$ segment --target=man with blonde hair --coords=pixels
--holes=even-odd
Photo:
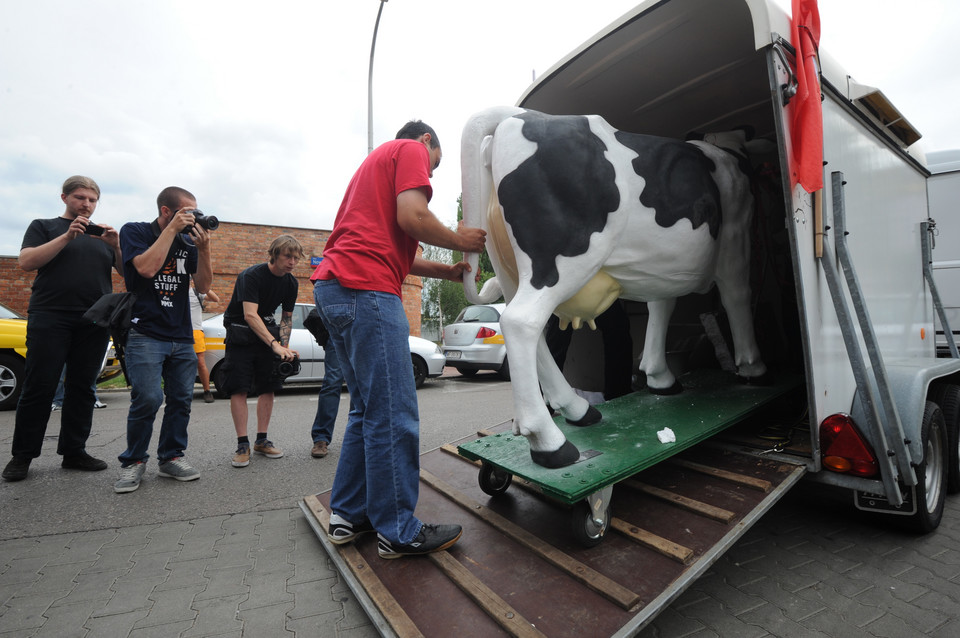
[[[257,411],[257,436],[252,450],[269,458],[280,458],[284,453],[268,439],[268,428],[273,408],[274,394],[282,385],[284,378],[278,371],[278,361],[293,363],[299,355],[288,347],[292,325],[292,313],[297,299],[299,283],[292,273],[304,253],[300,242],[290,235],[281,235],[272,242],[268,250],[269,261],[245,269],[238,276],[231,299],[224,314],[226,333],[225,358],[223,364],[224,392],[230,396],[232,416],[237,436],[237,449],[232,461],[233,467],[247,467],[250,461],[251,447],[247,433],[248,408],[247,397],[250,392],[258,392]],[[278,306],[282,309],[278,326],[274,316]]]

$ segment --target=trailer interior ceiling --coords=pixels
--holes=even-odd
[[[742,0],[677,0],[645,10],[588,48],[572,55],[565,63],[549,72],[520,100],[520,106],[555,114],[599,114],[620,130],[684,139],[687,133],[729,130],[745,124],[753,127],[757,136],[773,139],[775,135],[765,54],[754,49],[754,28],[749,9]]]

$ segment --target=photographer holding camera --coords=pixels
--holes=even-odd
[[[298,262],[304,255],[301,244],[293,236],[281,235],[272,242],[268,250],[269,262],[248,267],[238,275],[231,300],[224,314],[224,325],[227,331],[225,357],[223,364],[224,392],[229,395],[238,444],[232,463],[233,467],[246,467],[250,461],[251,446],[247,434],[248,407],[247,396],[252,391],[258,393],[257,412],[257,436],[252,450],[269,458],[280,458],[284,453],[267,438],[268,425],[272,413],[275,391],[281,387],[284,379],[300,370],[297,352],[288,348],[292,324],[292,314],[297,298],[299,284],[292,272]],[[282,308],[280,324],[276,325],[273,315],[278,307]]]
[[[61,467],[85,471],[99,471],[107,468],[106,462],[88,455],[85,447],[91,428],[95,397],[94,389],[102,356],[109,339],[108,331],[83,319],[84,312],[102,296],[112,291],[111,268],[119,268],[122,260],[118,233],[113,227],[94,225],[90,220],[100,199],[100,188],[92,178],[72,175],[62,184],[61,200],[66,207],[62,215],[51,219],[35,219],[24,234],[18,265],[25,271],[36,271],[29,303],[26,336],[27,347],[24,383],[17,408],[10,460],[1,474],[7,482],[26,479],[31,461],[40,455],[61,370],[67,365],[57,451],[62,457]],[[93,227],[100,231],[94,237],[90,231]]]
[[[125,351],[127,380],[132,389],[127,422],[127,449],[118,457],[122,465],[114,489],[118,494],[138,490],[145,469],[155,418],[162,404],[164,409],[157,450],[159,475],[181,481],[197,480],[201,474],[183,458],[188,442],[187,432],[197,371],[197,357],[194,351],[189,299],[191,274],[198,292],[206,293],[212,281],[210,234],[197,220],[197,199],[182,187],[166,187],[157,197],[158,216],[153,222],[127,222],[120,231],[125,283],[128,291],[136,295],[131,314],[131,323]]]

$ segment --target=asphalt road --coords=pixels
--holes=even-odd
[[[42,454],[31,465],[27,481],[16,483],[0,482],[0,540],[48,534],[187,520],[218,515],[295,508],[302,497],[331,489],[349,402],[347,392],[343,393],[330,454],[323,459],[312,459],[310,432],[317,406],[318,386],[290,387],[277,394],[269,431],[269,438],[284,451],[284,457],[275,460],[254,454],[247,468],[235,468],[230,464],[237,442],[227,400],[205,404],[198,395],[193,404],[186,457],[201,473],[201,480],[170,486],[171,479],[158,478],[155,458],[159,417],[150,449],[152,458],[138,491],[117,495],[113,489],[119,467],[118,456],[125,448],[126,417],[129,404],[129,391],[109,391],[99,394],[108,407],[94,412],[94,424],[87,448],[90,454],[111,464],[108,470],[91,473],[63,470],[56,452],[56,437],[59,431],[59,412],[52,413]],[[421,451],[427,451],[476,431],[509,420],[513,414],[510,385],[491,374],[480,374],[470,380],[453,372],[451,376],[428,380],[418,391],[421,415]],[[6,465],[13,435],[15,411],[0,412],[0,460]],[[248,433],[254,437],[255,399],[249,399]]]

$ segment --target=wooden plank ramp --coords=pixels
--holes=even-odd
[[[599,546],[585,549],[572,539],[572,507],[545,495],[536,484],[517,478],[504,494],[491,498],[478,487],[479,464],[458,456],[456,442],[421,456],[421,494],[416,515],[427,522],[457,522],[464,526],[463,538],[449,550],[425,557],[382,560],[377,554],[375,537],[367,534],[352,545],[336,546],[326,539],[329,493],[306,496],[302,506],[318,536],[353,591],[371,602],[365,608],[384,636],[448,637],[535,636],[583,638],[584,627],[591,627],[590,635],[603,636],[639,630],[698,576],[802,475],[804,467],[727,451],[689,449],[677,457],[620,482],[614,487],[612,526]],[[479,436],[510,429],[508,422]]]

